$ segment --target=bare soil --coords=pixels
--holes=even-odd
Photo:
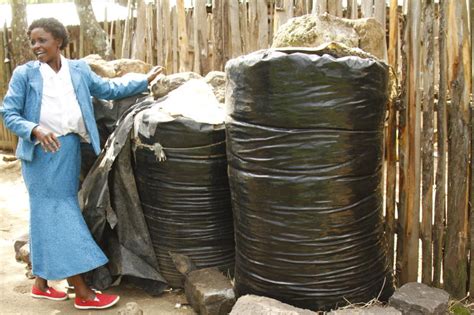
[[[26,265],[16,261],[13,245],[16,238],[28,232],[29,216],[27,192],[21,174],[21,165],[19,161],[5,162],[3,156],[12,156],[4,152],[0,152],[0,314],[116,314],[120,309],[124,308],[127,302],[136,302],[145,314],[195,314],[187,303],[183,292],[167,292],[158,297],[152,297],[141,290],[128,285],[120,285],[107,291],[109,293],[119,294],[122,298],[117,305],[110,309],[99,311],[79,311],[74,308],[72,296],[68,300],[60,302],[34,299],[30,297],[30,291],[34,281],[26,277]],[[66,281],[59,281],[51,284],[57,289],[65,291]]]

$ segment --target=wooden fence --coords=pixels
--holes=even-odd
[[[471,50],[472,35],[468,15],[471,9],[470,19],[474,18],[474,10],[472,2],[442,0],[435,4],[433,0],[420,0],[406,1],[406,6],[399,6],[397,0],[391,0],[386,6],[383,0],[362,0],[359,6],[357,0],[347,0],[347,6],[343,8],[341,0],[214,0],[211,7],[206,0],[194,0],[194,8],[185,8],[183,0],[178,0],[172,8],[169,0],[160,0],[150,3],[140,0],[137,6],[136,19],[132,18],[134,9],[130,6],[128,20],[105,23],[104,27],[110,34],[117,58],[130,57],[165,66],[168,73],[193,71],[204,74],[212,70],[223,70],[226,60],[252,51],[269,47],[275,30],[291,17],[311,13],[328,13],[347,18],[374,17],[387,27],[388,62],[395,70],[398,81],[398,97],[389,104],[385,137],[385,218],[389,257],[398,285],[408,282],[417,281],[444,288],[456,298],[462,298],[474,290],[474,260],[468,254],[474,250],[474,209],[470,206],[474,201],[471,161],[472,117],[470,99],[472,85]],[[72,35],[73,40],[66,54],[74,59],[89,53],[79,28]],[[5,74],[0,79],[5,84],[7,78]]]

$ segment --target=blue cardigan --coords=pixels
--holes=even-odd
[[[43,86],[43,80],[39,69],[40,65],[39,61],[31,61],[14,69],[7,93],[0,108],[0,113],[3,117],[6,127],[20,137],[15,155],[20,159],[31,161],[33,157],[35,139],[32,139],[32,131],[39,123]],[[91,96],[104,99],[117,99],[140,93],[147,90],[148,83],[146,75],[138,75],[129,81],[124,78],[105,80],[98,76],[92,71],[87,63],[81,60],[68,60],[72,83],[80,106],[86,129],[90,137],[91,143],[95,153],[100,154],[100,143],[98,131],[94,116]]]

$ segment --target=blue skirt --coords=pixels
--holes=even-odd
[[[79,135],[74,134],[59,137],[61,147],[57,153],[44,152],[40,145],[36,145],[32,162],[22,161],[22,173],[29,194],[30,212],[30,256],[33,274],[42,278],[50,280],[58,280],[89,271],[107,263],[107,258],[94,240],[86,224],[79,207],[78,198],[79,179],[81,160]]]

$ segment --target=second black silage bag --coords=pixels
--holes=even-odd
[[[218,107],[211,89],[206,83],[193,79],[172,92],[161,102],[137,115],[135,122],[138,127],[134,138],[135,174],[141,203],[161,273],[171,287],[178,288],[183,286],[184,276],[178,272],[170,254],[187,255],[198,268],[217,267],[226,274],[233,271],[234,263],[234,239],[229,187],[227,173],[226,147],[223,109]]]
[[[329,309],[346,303],[367,302],[373,298],[386,299],[393,291],[391,272],[387,262],[386,247],[383,231],[382,202],[383,126],[387,97],[388,71],[385,65],[375,60],[349,56],[341,58],[298,50],[264,50],[229,61],[226,66],[227,81],[226,102],[228,114],[226,123],[228,160],[236,242],[235,288],[239,295],[252,294],[268,296],[296,306],[318,310]]]

